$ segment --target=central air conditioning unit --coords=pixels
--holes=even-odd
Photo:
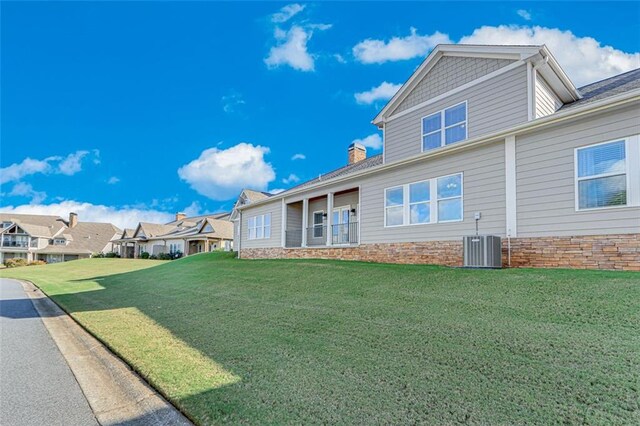
[[[467,236],[463,237],[463,263],[464,267],[473,268],[502,268],[502,256],[501,239],[499,236],[485,235],[476,235],[474,236]]]

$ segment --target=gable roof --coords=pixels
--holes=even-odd
[[[150,238],[170,233],[172,231],[176,228],[172,225],[156,224],[152,223],[140,222],[134,233],[133,237],[137,237],[141,230],[146,238]]]
[[[545,45],[485,45],[441,44],[436,46],[422,63],[389,101],[373,120],[372,123],[380,127],[386,118],[392,114],[395,110],[437,63],[443,56],[452,56],[476,58],[511,59],[524,64],[524,61],[535,62],[540,73],[564,102],[572,102],[580,98],[579,92],[557,62]]]
[[[582,98],[570,104],[562,106],[559,110],[564,110],[591,103],[633,90],[640,89],[640,68],[618,75],[596,82],[589,84],[578,89],[582,96]]]
[[[32,236],[45,237],[52,237],[66,227],[66,223],[60,216],[46,215],[14,214],[13,213],[0,213],[0,221],[5,222],[10,222],[19,224],[21,228]],[[2,231],[8,230],[10,228],[7,228]]]
[[[121,230],[110,223],[82,222],[78,222],[75,227],[65,229],[63,236],[69,243],[65,245],[51,245],[35,251],[39,253],[57,253],[80,254],[89,254],[102,252],[110,241],[119,237]]]

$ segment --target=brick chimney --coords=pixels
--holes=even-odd
[[[354,164],[363,160],[366,159],[366,147],[359,143],[353,143],[349,145],[348,152],[348,165]]]
[[[78,221],[78,216],[76,213],[72,212],[70,212],[69,215],[69,228],[73,228],[77,225]]]
[[[180,221],[186,218],[186,214],[182,212],[178,212],[177,214],[176,212],[175,219],[176,221]]]

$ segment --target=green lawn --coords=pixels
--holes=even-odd
[[[24,278],[36,283],[85,326],[117,352],[198,424],[240,423],[410,424],[514,424],[535,423],[640,424],[640,273],[551,270],[466,270],[424,266],[404,266],[332,261],[287,260],[239,261],[223,253],[212,253],[166,263],[145,260],[97,259],[0,271],[0,276]]]

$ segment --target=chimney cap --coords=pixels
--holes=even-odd
[[[356,149],[364,151],[366,151],[366,147],[362,144],[357,142],[354,142],[350,144],[348,148],[350,150]]]

